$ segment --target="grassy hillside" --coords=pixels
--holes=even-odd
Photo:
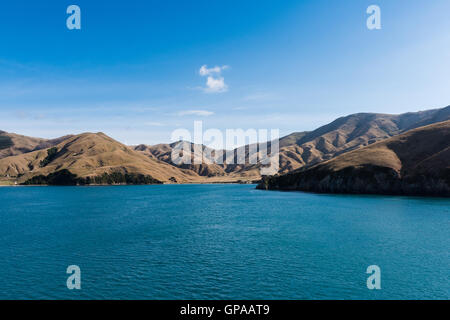
[[[195,179],[197,175],[190,171],[184,171],[160,161],[149,158],[116,141],[102,133],[88,133],[70,137],[54,147],[0,159],[0,175],[9,178],[13,178],[20,182],[24,182],[34,176],[45,176],[65,169],[81,178],[94,177],[115,173],[128,174],[142,174],[163,182],[169,181],[173,178],[180,182],[188,182]]]
[[[450,120],[450,106],[445,108],[397,115],[366,113],[359,113],[340,118],[311,132],[297,132],[281,138],[279,142],[280,152],[279,156],[280,174],[288,173],[300,168],[312,166],[318,163],[329,160],[343,153],[370,145],[399,134],[408,130],[433,123]],[[210,164],[206,162],[201,165],[181,165],[178,167],[192,170],[201,176],[212,177],[218,177],[232,174],[250,177],[254,180],[260,179],[260,164],[249,164],[248,146],[244,146],[247,163],[243,164],[231,164],[226,162],[224,157],[223,164]],[[134,148],[149,157],[163,161],[173,165],[170,155],[175,144],[161,144],[154,146],[141,145]],[[229,151],[236,160],[237,149]],[[194,155],[194,144],[190,145],[192,160]],[[204,150],[208,149],[203,146]]]
[[[450,120],[410,130],[405,133],[360,149],[343,154],[333,159],[309,168],[298,170],[294,172],[276,177],[268,177],[257,187],[262,189],[281,190],[295,190],[336,193],[372,193],[395,194],[428,195],[450,196]]]
[[[233,150],[222,150],[223,160],[221,164],[204,157],[201,164],[173,164],[171,155],[176,143],[151,146],[143,145],[128,147],[101,133],[89,133],[73,136],[66,136],[51,140],[28,137],[0,131],[0,180],[9,183],[22,183],[34,177],[40,177],[37,181],[47,182],[49,175],[65,170],[75,175],[80,183],[85,179],[95,178],[89,181],[157,181],[168,183],[244,182],[261,180],[260,170],[263,164],[249,161],[249,145]],[[354,150],[367,147],[416,127],[450,119],[450,107],[446,108],[398,115],[360,113],[340,118],[311,132],[296,132],[280,139],[279,174],[283,174],[312,167],[318,164]],[[405,164],[396,160],[393,151],[376,150],[378,157],[374,164],[382,166],[383,159],[394,158],[389,161],[392,165],[397,161],[397,168]],[[189,148],[192,162],[200,148],[205,153],[217,157],[219,151],[185,142]],[[245,155],[245,163],[236,164],[238,155],[241,150]],[[234,164],[227,160],[230,156],[234,159]],[[364,157],[369,157],[369,150]],[[270,152],[271,143],[267,145]]]
[[[54,139],[46,139],[30,137],[25,136],[12,133],[8,133],[0,130],[0,159],[7,157],[22,154],[51,147],[72,136],[65,136],[60,138]]]

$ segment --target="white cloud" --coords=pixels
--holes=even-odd
[[[204,65],[200,68],[199,73],[201,76],[205,76],[210,75],[215,73],[219,74],[224,70],[228,69],[229,68],[227,65],[221,66],[223,67],[217,66],[216,66],[212,68],[208,68],[207,65]]]
[[[228,90],[228,86],[226,85],[223,77],[214,78],[210,76],[207,78],[207,82],[206,84],[207,88],[205,88],[205,92],[214,93],[225,92]]]
[[[188,110],[186,111],[181,111],[176,114],[179,116],[187,116],[191,115],[200,116],[210,116],[214,114],[214,112],[205,110]]]
[[[203,65],[199,70],[199,74],[203,77],[207,76],[206,88],[203,88],[204,91],[208,93],[216,93],[225,92],[229,89],[225,82],[224,77],[221,76],[221,72],[229,68],[227,65],[221,66],[216,66],[212,68],[208,68],[207,65]]]

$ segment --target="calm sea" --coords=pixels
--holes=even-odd
[[[450,299],[450,199],[441,199],[383,196],[350,196],[258,191],[253,185],[163,185],[155,186],[79,187],[0,187],[0,299]],[[375,264],[381,268],[381,290],[368,290],[366,268]],[[81,270],[81,290],[67,290],[68,265],[78,265]]]

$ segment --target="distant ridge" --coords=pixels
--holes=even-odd
[[[308,167],[333,158],[343,153],[363,147],[399,134],[411,129],[433,123],[450,120],[450,106],[444,108],[396,115],[369,113],[359,113],[339,118],[330,123],[310,132],[301,132],[293,133],[280,139],[280,175],[304,167]],[[238,174],[256,179],[260,177],[259,173],[260,165],[252,165],[248,164],[242,165],[227,164],[225,160],[223,165],[205,165],[190,166],[182,165],[181,167],[193,170],[200,175],[204,176]],[[148,156],[174,165],[171,161],[170,155],[175,143],[171,144],[161,144],[153,146],[139,145],[134,149],[141,152]],[[246,146],[246,156],[248,160],[248,146]],[[193,143],[191,147],[193,157]],[[237,150],[232,151],[235,155]]]

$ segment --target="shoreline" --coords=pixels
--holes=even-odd
[[[331,193],[319,192],[296,190],[268,189],[268,190],[256,188],[257,183],[215,182],[204,183],[194,182],[192,183],[185,183],[147,184],[109,184],[111,185],[103,184],[79,185],[0,185],[0,187],[64,187],[110,187],[133,186],[174,186],[181,185],[183,186],[194,185],[244,185],[255,186],[254,190],[284,193],[302,193],[320,196],[337,196],[360,197],[392,197],[396,198],[400,197],[402,198],[433,199],[450,200],[450,197],[439,195],[404,194],[373,193]]]
[[[228,182],[209,182],[205,183],[199,182],[194,182],[190,183],[173,183],[151,184],[100,184],[78,185],[48,185],[44,184],[26,185],[21,184],[13,185],[0,185],[0,187],[98,187],[119,186],[150,186],[173,185],[257,185],[257,182],[248,183]]]

